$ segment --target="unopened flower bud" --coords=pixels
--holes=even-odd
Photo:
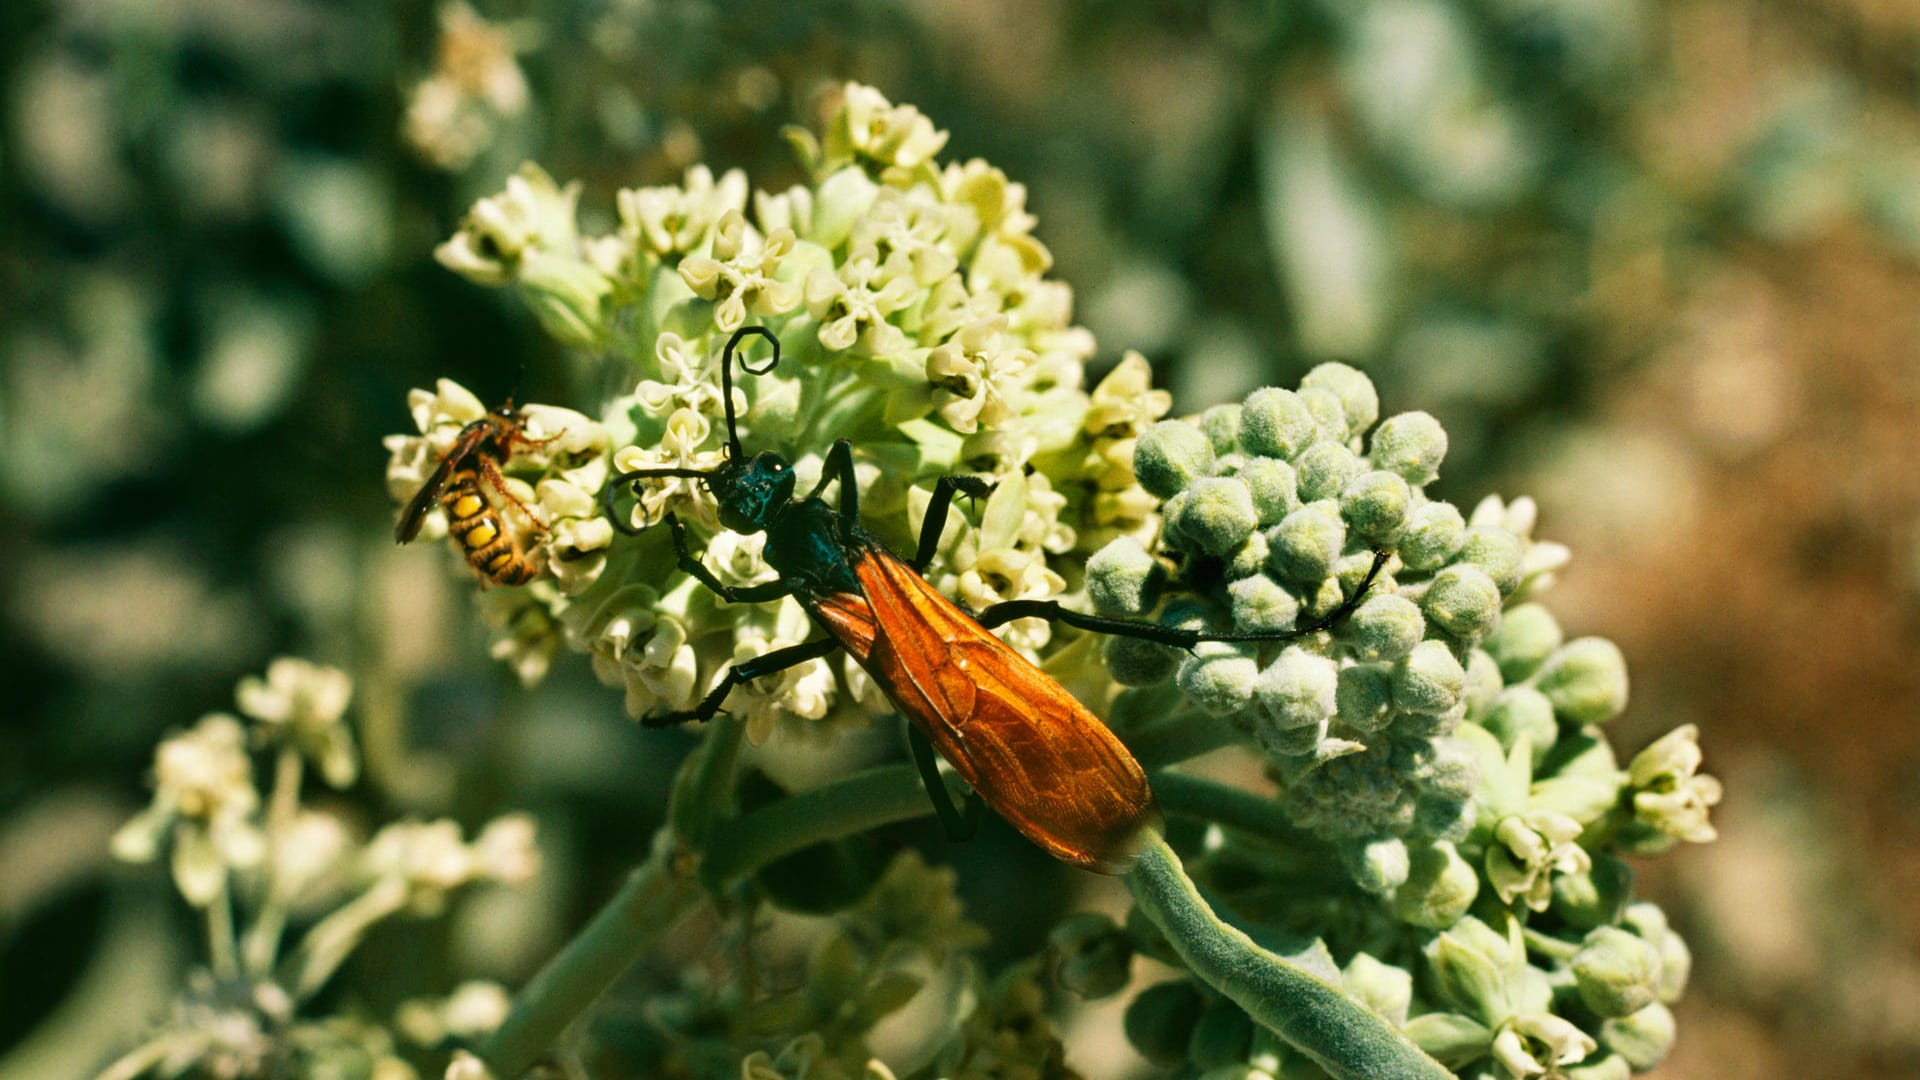
[[[1236,582],[1254,576],[1265,574],[1271,554],[1271,545],[1263,533],[1255,531],[1248,534],[1239,547],[1226,558],[1225,573],[1228,582]]]
[[[1474,565],[1486,572],[1499,588],[1503,596],[1512,592],[1520,582],[1524,546],[1518,537],[1504,529],[1489,527],[1475,527],[1468,530],[1463,545],[1455,557],[1456,563]]]
[[[1138,480],[1147,491],[1162,499],[1167,499],[1184,490],[1197,479],[1210,475],[1214,462],[1214,455],[1208,438],[1198,427],[1182,421],[1162,421],[1155,424],[1139,437],[1135,447],[1134,468]]]
[[[1278,458],[1254,457],[1245,460],[1236,475],[1249,491],[1261,529],[1271,527],[1300,506],[1295,469],[1287,462]]]
[[[1238,446],[1239,438],[1241,405],[1233,403],[1214,406],[1204,411],[1199,420],[1200,428],[1207,436],[1216,456],[1223,456],[1234,452]]]
[[[1254,701],[1261,715],[1254,732],[1263,744],[1278,754],[1303,753],[1318,742],[1335,710],[1339,670],[1334,660],[1291,645],[1261,673],[1254,687]]]
[[[1414,486],[1425,485],[1435,480],[1448,448],[1447,435],[1438,421],[1427,412],[1407,412],[1388,418],[1373,434],[1370,444],[1370,458],[1374,467],[1396,473]]]
[[[1453,565],[1443,570],[1433,578],[1423,599],[1423,610],[1428,619],[1453,636],[1464,641],[1473,641],[1491,629],[1499,617],[1501,598],[1497,586],[1485,572],[1474,566]]]
[[[1317,583],[1329,575],[1345,544],[1346,526],[1331,502],[1305,505],[1287,515],[1267,536],[1271,546],[1270,565],[1283,580],[1302,583]]]
[[[1558,727],[1552,704],[1543,694],[1530,686],[1513,686],[1503,691],[1493,707],[1479,722],[1500,741],[1503,749],[1511,750],[1522,738],[1526,738],[1537,755],[1553,744],[1557,737]]]
[[[1402,561],[1411,571],[1424,572],[1435,570],[1449,562],[1464,543],[1466,528],[1465,520],[1458,508],[1448,502],[1429,502],[1412,511],[1396,545]]]
[[[1264,388],[1255,391],[1245,399],[1240,417],[1240,445],[1250,454],[1291,461],[1310,446],[1317,433],[1317,423],[1297,394],[1286,389]]]
[[[1402,596],[1388,593],[1375,593],[1367,597],[1354,612],[1341,629],[1360,659],[1374,661],[1397,661],[1414,649],[1424,636],[1425,622],[1418,605]]]
[[[1485,641],[1485,648],[1498,662],[1501,675],[1510,683],[1529,677],[1565,640],[1556,618],[1542,605],[1537,603],[1525,603],[1504,611],[1499,628]]]
[[[1342,516],[1357,535],[1375,544],[1384,544],[1392,540],[1406,525],[1411,507],[1411,492],[1405,480],[1391,472],[1375,471],[1361,474],[1346,484],[1339,497]]]
[[[1355,664],[1339,669],[1336,690],[1336,711],[1342,722],[1365,734],[1380,730],[1391,721],[1393,714],[1393,667],[1385,664]]]
[[[1301,499],[1306,502],[1338,498],[1347,484],[1365,471],[1365,463],[1342,443],[1329,441],[1316,443],[1299,456],[1295,463],[1297,487]]]
[[[1493,707],[1504,686],[1497,664],[1483,649],[1474,649],[1469,652],[1466,664],[1466,687],[1463,695],[1467,708],[1467,719],[1477,719],[1482,717]]]
[[[1455,708],[1460,702],[1465,682],[1464,668],[1447,645],[1437,640],[1426,640],[1416,645],[1393,669],[1392,694],[1395,707],[1403,711],[1424,714],[1440,714]]]
[[[1369,894],[1384,895],[1398,888],[1408,879],[1410,868],[1410,854],[1405,841],[1395,836],[1371,841],[1357,847],[1342,848],[1343,860],[1355,885]]]
[[[1627,702],[1628,684],[1624,658],[1616,645],[1604,638],[1588,637],[1570,642],[1552,654],[1541,667],[1536,684],[1552,703],[1557,713],[1570,724],[1603,723],[1620,714]]]
[[[1212,715],[1223,716],[1239,712],[1251,699],[1260,670],[1251,647],[1223,642],[1203,642],[1194,649],[1193,653],[1181,661],[1176,677],[1179,688],[1193,702]]]
[[[1177,513],[1170,511],[1168,525],[1170,541],[1187,550],[1214,556],[1224,556],[1237,548],[1256,526],[1257,518],[1248,488],[1235,477],[1204,477],[1194,481],[1186,491]]]
[[[1411,851],[1408,879],[1395,891],[1393,899],[1395,913],[1401,921],[1423,928],[1439,930],[1452,926],[1464,916],[1478,895],[1480,879],[1472,864],[1460,855],[1452,843],[1439,841]]]
[[[1645,1072],[1654,1069],[1670,1050],[1677,1036],[1676,1024],[1672,1012],[1663,1004],[1655,1002],[1627,1016],[1609,1019],[1601,1023],[1601,1042],[1627,1063],[1634,1072]]]
[[[1148,612],[1157,604],[1166,579],[1165,568],[1133,536],[1122,536],[1110,542],[1089,558],[1086,564],[1086,582],[1089,596],[1097,610],[1107,614],[1136,616]]]
[[[1303,377],[1300,384],[1303,389],[1323,389],[1332,393],[1342,406],[1346,430],[1353,434],[1359,434],[1372,427],[1379,417],[1379,400],[1376,388],[1366,374],[1344,363],[1328,362],[1316,366]]]
[[[1633,877],[1630,865],[1623,860],[1608,854],[1601,853],[1593,855],[1593,864],[1587,872],[1565,874],[1553,880],[1550,910],[1559,918],[1575,929],[1585,931],[1614,924],[1621,917],[1631,896]]]
[[[1299,603],[1295,597],[1271,578],[1258,574],[1238,579],[1228,586],[1233,622],[1236,629],[1246,631],[1286,631],[1294,627],[1299,611]]]
[[[1624,1017],[1656,1002],[1662,962],[1654,947],[1633,933],[1610,926],[1603,926],[1590,932],[1571,963],[1577,987],[1584,1003],[1601,1017]]]

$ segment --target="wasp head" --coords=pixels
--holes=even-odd
[[[764,531],[780,509],[792,500],[796,479],[790,464],[776,453],[761,452],[746,460],[732,461],[706,477],[706,482],[717,502],[719,519],[726,528],[735,532],[750,533]]]

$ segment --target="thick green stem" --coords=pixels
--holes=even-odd
[[[1454,1075],[1419,1049],[1403,1032],[1333,984],[1255,944],[1247,935],[1221,921],[1209,908],[1165,839],[1154,837],[1126,878],[1136,901],[1198,977],[1243,1008],[1253,1018],[1312,1059],[1334,1077],[1358,1080],[1451,1079]]]
[[[692,869],[692,854],[679,846],[670,831],[662,829],[656,836],[651,857],[632,871],[622,888],[580,933],[520,991],[508,1016],[479,1052],[492,1074],[505,1080],[517,1077],[534,1064],[574,1019],[583,1013],[633,963],[649,951],[683,917],[695,908],[703,895]]]
[[[722,888],[774,860],[826,840],[853,835],[881,826],[928,815],[933,811],[914,766],[904,764],[875,767],[716,825],[701,874],[710,887]]]

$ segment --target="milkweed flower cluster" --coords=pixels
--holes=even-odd
[[[1668,1046],[1689,954],[1655,907],[1632,899],[1626,857],[1711,838],[1718,783],[1701,772],[1696,732],[1682,727],[1621,766],[1604,727],[1626,707],[1626,666],[1611,642],[1568,636],[1538,598],[1569,559],[1565,547],[1535,538],[1532,500],[1490,498],[1468,511],[1424,494],[1446,458],[1447,433],[1425,412],[1387,416],[1367,375],[1337,362],[1196,417],[1174,420],[1144,358],[1131,354],[1091,388],[1084,375],[1094,342],[1077,326],[1019,187],[986,163],[942,164],[946,135],[917,111],[850,84],[820,131],[793,134],[811,182],[779,192],[752,191],[744,174],[692,169],[681,184],[617,192],[611,232],[583,236],[576,222],[580,191],[530,165],[470,213],[439,259],[476,283],[514,288],[557,341],[608,356],[624,392],[591,410],[529,409],[526,434],[546,441],[502,463],[541,574],[525,587],[489,589],[482,604],[500,655],[532,682],[563,644],[586,653],[635,718],[691,707],[734,661],[805,640],[811,625],[796,601],[727,605],[677,567],[662,517],[688,522],[707,569],[730,586],[770,580],[759,539],[719,529],[712,497],[692,478],[648,481],[614,505],[596,498],[608,476],[640,469],[714,470],[727,456],[721,348],[736,329],[757,324],[778,337],[783,363],[768,374],[738,373],[733,393],[744,445],[791,459],[808,491],[834,438],[851,439],[864,525],[896,550],[910,550],[936,476],[965,471],[995,485],[977,505],[956,505],[929,580],[975,610],[1008,599],[1057,599],[1107,615],[1219,630],[1283,632],[1346,613],[1327,628],[1272,644],[1207,643],[1186,653],[1122,636],[1086,648],[1032,619],[996,631],[1099,707],[1154,716],[1165,731],[1229,722],[1260,753],[1277,788],[1275,834],[1211,829],[1187,867],[1248,923],[1317,940],[1314,967],[1448,1065],[1484,1077],[1613,1077],[1653,1067]],[[994,981],[961,1031],[979,1030],[979,1063],[1011,1055],[1044,1075],[1058,1043],[1035,1016],[1057,991],[1100,997],[1126,988],[1135,950],[1180,962],[1146,922],[1063,922],[1048,953]],[[1149,1057],[1219,1077],[1319,1076],[1319,1068],[1199,980],[1178,980],[1135,995],[1127,1034]],[[819,955],[812,978],[840,988],[859,1020],[788,1001],[777,1025],[795,1041],[747,1055],[743,1076],[885,1076],[867,1052],[866,1030],[913,995],[860,949]],[[824,738],[891,708],[850,662],[812,660],[733,692],[749,740]],[[417,433],[390,438],[392,492],[409,498],[482,403],[447,381],[413,398]]]
[[[1188,653],[1117,639],[1106,646],[1115,679],[1147,686],[1171,678],[1192,706],[1238,725],[1263,751],[1296,845],[1344,868],[1361,918],[1319,931],[1336,954],[1370,956],[1367,981],[1404,981],[1398,1012],[1422,1046],[1448,1064],[1497,1076],[1613,1076],[1652,1067],[1673,1038],[1669,1005],[1684,985],[1688,954],[1653,906],[1632,901],[1625,855],[1655,854],[1680,841],[1712,840],[1708,811],[1720,798],[1719,782],[1701,773],[1696,729],[1682,726],[1621,766],[1604,730],[1628,703],[1626,664],[1611,641],[1568,637],[1539,597],[1569,560],[1564,546],[1536,539],[1533,501],[1487,498],[1469,512],[1423,494],[1446,456],[1446,433],[1429,414],[1410,411],[1381,420],[1378,393],[1363,372],[1332,362],[1309,371],[1297,390],[1267,388],[1196,418],[1158,422],[1138,439],[1135,466],[1145,489],[1161,499],[1165,525],[1152,545],[1120,537],[1089,560],[1088,596],[1109,613],[1256,632],[1302,626],[1333,611],[1380,565],[1362,600],[1338,626],[1283,644],[1206,644]],[[1205,858],[1223,865],[1272,860],[1265,843],[1224,843]]]
[[[538,871],[533,822],[515,814],[494,820],[472,841],[451,821],[393,823],[364,838],[339,814],[302,805],[303,778],[310,767],[330,789],[343,789],[357,780],[360,761],[346,717],[353,686],[345,672],[295,658],[273,660],[263,677],[241,678],[235,693],[239,716],[219,712],[162,741],[155,755],[153,803],[116,832],[111,845],[118,858],[140,864],[168,857],[176,890],[206,918],[208,958],[146,1041],[100,1074],[113,1080],[187,1074],[237,1078],[276,1075],[354,1075],[386,1080],[411,1080],[418,1075],[385,1026],[365,1020],[308,1013],[311,1001],[375,925],[396,915],[438,916],[454,891],[481,883],[524,884]],[[484,1033],[505,1015],[503,993],[470,983],[449,999],[412,1001],[403,1010],[403,1030],[433,1034],[420,1045],[435,1046],[451,1032],[468,1037]],[[253,768],[257,754],[272,760],[271,783],[263,791]]]
[[[1155,505],[1132,478],[1132,440],[1169,407],[1137,356],[1090,389],[1083,370],[1095,343],[1072,319],[1070,289],[1046,276],[1052,257],[1035,235],[1023,188],[984,162],[939,163],[946,136],[917,111],[852,84],[821,133],[794,135],[813,182],[783,191],[751,191],[744,173],[692,169],[680,185],[617,191],[611,232],[582,236],[576,221],[580,191],[529,165],[499,195],[481,200],[438,257],[473,282],[514,287],[557,340],[610,355],[625,391],[587,416],[553,407],[528,408],[527,434],[560,439],[505,463],[517,509],[503,514],[538,553],[545,572],[526,588],[491,590],[484,603],[500,654],[528,681],[538,680],[562,642],[591,655],[596,673],[622,688],[633,717],[691,706],[733,660],[803,640],[810,623],[793,599],[744,609],[718,603],[675,566],[664,529],[626,536],[673,513],[693,524],[708,567],[734,585],[768,579],[757,541],[719,531],[712,499],[695,479],[650,481],[612,522],[595,499],[611,472],[666,467],[711,470],[724,460],[726,410],[718,370],[728,335],[748,323],[768,327],[782,342],[782,365],[764,377],[735,373],[743,441],[789,458],[809,485],[834,438],[852,439],[866,525],[898,549],[910,546],[935,476],[973,472],[998,485],[977,507],[959,507],[933,581],[970,606],[1065,595],[1090,552],[1115,535],[1152,536]],[[743,689],[733,702],[758,744],[778,729],[816,739],[886,708],[860,672],[816,660]],[[397,499],[411,498],[483,405],[461,386],[445,381],[411,400],[417,434],[390,437],[389,486]],[[1003,631],[1009,642],[1037,657],[1052,638],[1046,622],[1024,619]],[[445,532],[436,509],[421,535]]]

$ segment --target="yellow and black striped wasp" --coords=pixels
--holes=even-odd
[[[424,518],[436,501],[445,509],[449,532],[474,570],[485,580],[504,585],[523,585],[537,574],[538,566],[504,525],[497,506],[484,489],[489,487],[518,508],[537,534],[545,534],[545,527],[508,488],[501,468],[519,446],[537,448],[552,440],[527,437],[519,411],[510,402],[465,426],[426,482],[407,504],[395,528],[396,542],[404,544],[416,538]]]

